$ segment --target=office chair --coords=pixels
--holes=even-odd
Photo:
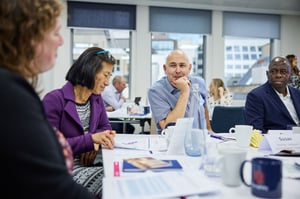
[[[211,124],[212,130],[216,133],[228,133],[230,128],[235,126],[236,125],[243,125],[245,124],[244,113],[244,106],[216,106],[214,109],[212,117]]]

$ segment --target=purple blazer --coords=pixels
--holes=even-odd
[[[75,100],[75,96],[73,86],[70,82],[67,82],[61,89],[57,89],[47,93],[43,99],[43,104],[45,108],[46,114],[51,124],[62,132],[70,144],[74,155],[76,155],[93,150],[94,146],[91,134],[102,131],[107,130],[111,130],[111,126],[108,119],[106,111],[104,106],[104,102],[101,95],[96,95],[92,94],[90,98],[91,107],[91,111],[89,132],[85,133],[78,114],[76,108]]]

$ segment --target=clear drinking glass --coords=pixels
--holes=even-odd
[[[201,168],[203,169],[205,174],[210,177],[220,177],[221,173],[221,155],[219,154],[218,147],[217,143],[207,143],[206,146],[206,153],[203,155],[202,160],[202,164]]]
[[[206,139],[205,135],[205,131],[202,129],[192,129],[188,131],[187,131],[185,135],[184,143],[185,153],[190,156],[201,156],[203,153],[204,155],[205,143],[205,139]]]

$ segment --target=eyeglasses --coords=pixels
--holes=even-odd
[[[107,50],[102,50],[95,53],[98,55],[108,53],[110,52]]]

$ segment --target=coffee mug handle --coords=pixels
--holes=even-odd
[[[229,130],[229,133],[235,133],[235,127],[231,127]]]
[[[248,160],[244,160],[241,165],[240,168],[240,176],[243,183],[244,184],[249,187],[251,187],[251,185],[246,182],[244,176],[244,172],[243,172],[245,164],[247,163],[251,163],[252,162]]]

